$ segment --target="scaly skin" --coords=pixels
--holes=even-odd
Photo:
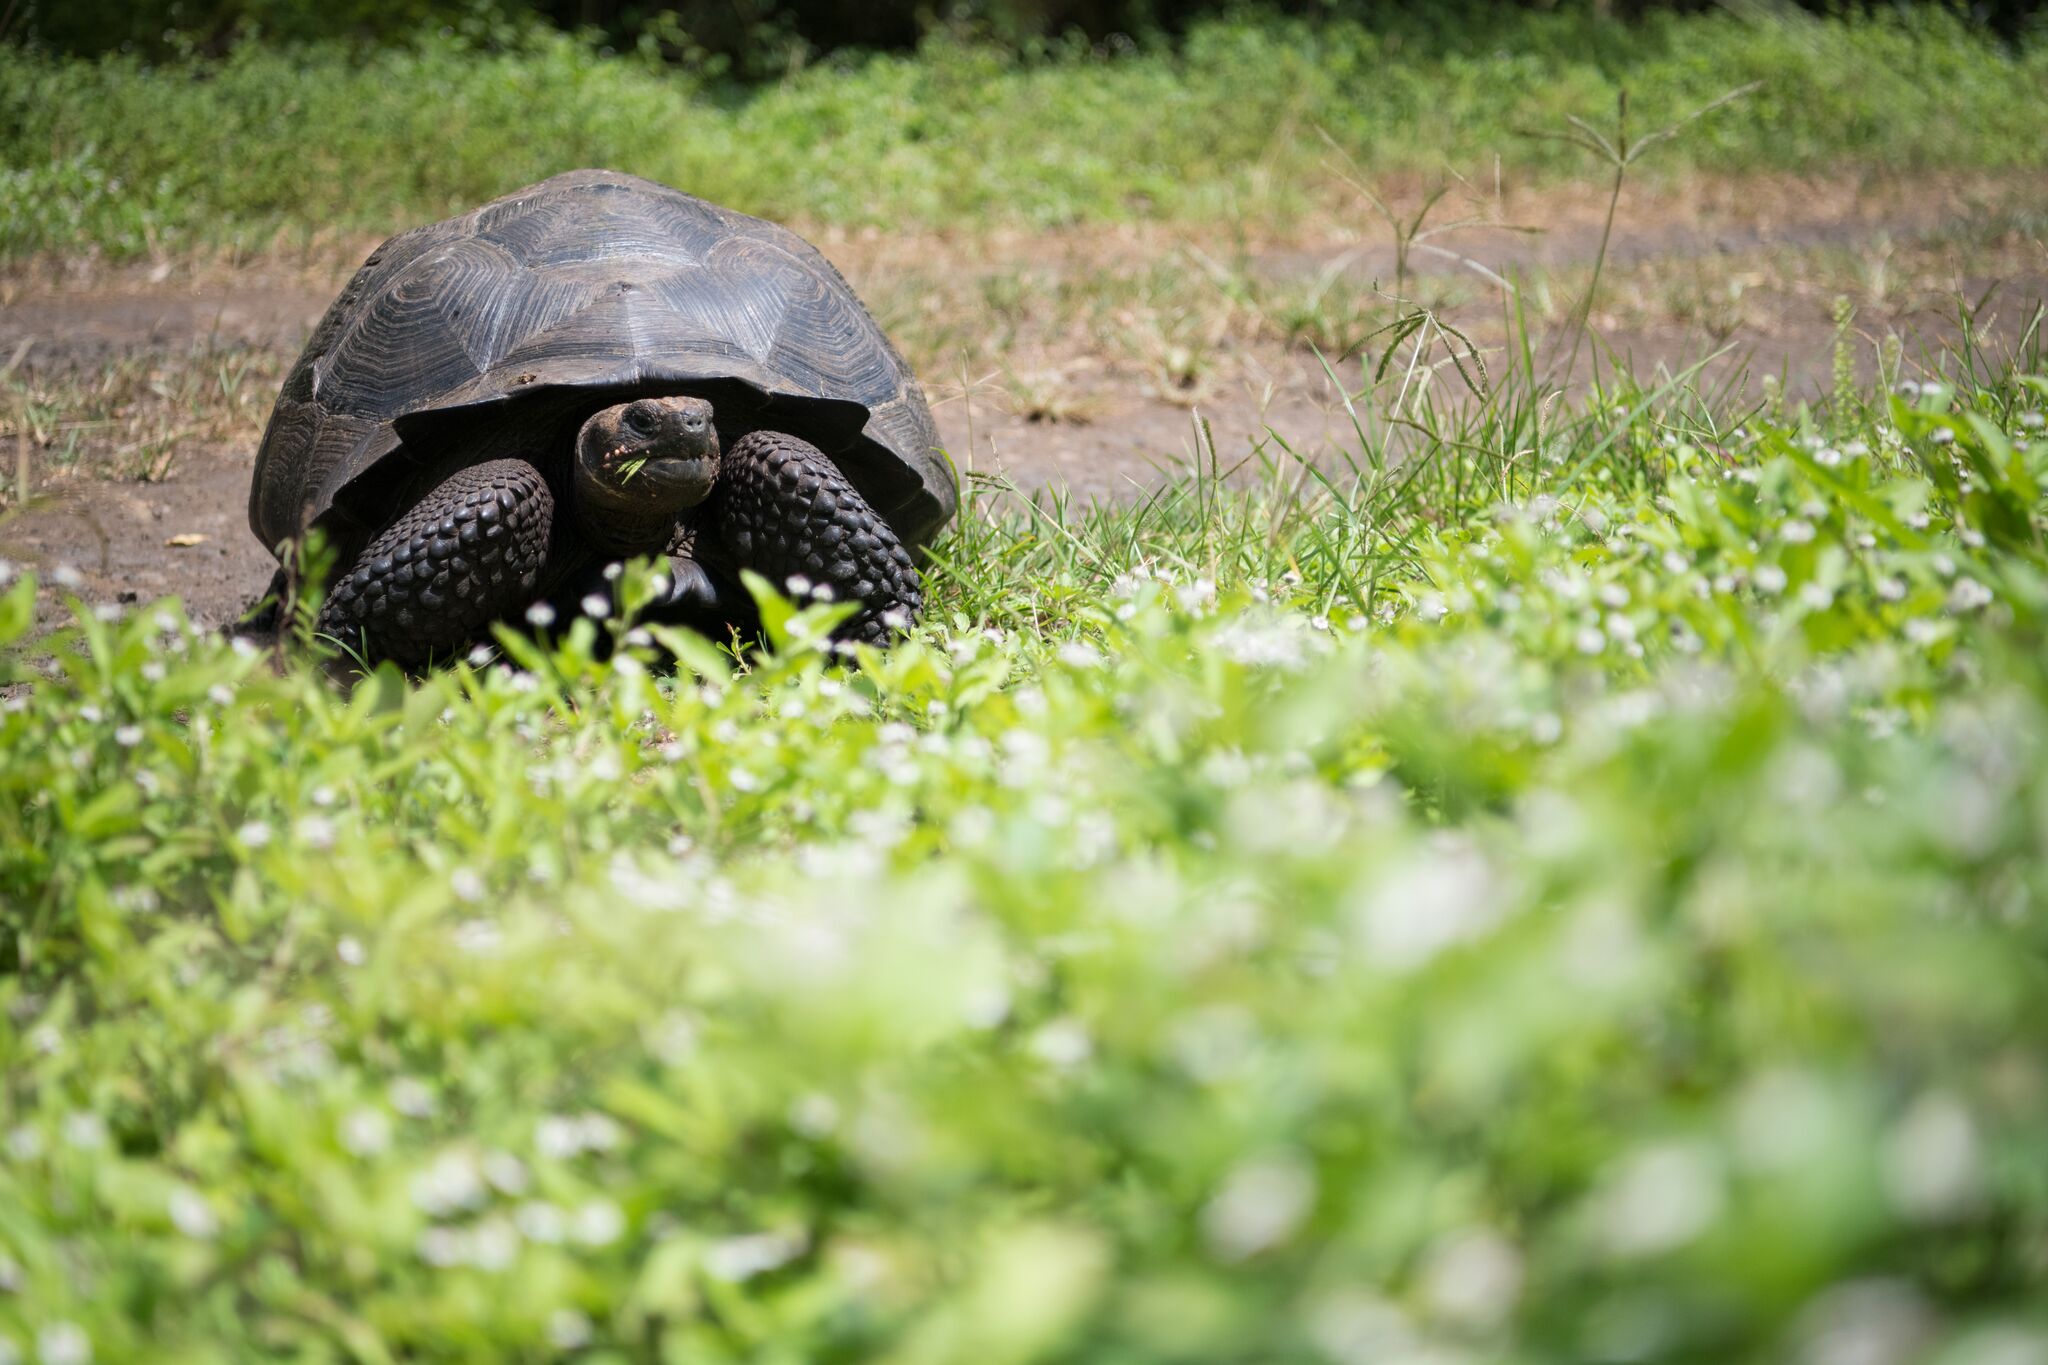
[[[757,571],[779,588],[795,574],[831,587],[838,599],[860,601],[863,609],[841,628],[840,637],[882,644],[892,632],[884,617],[898,610],[907,621],[921,614],[923,602],[918,575],[902,542],[831,461],[815,447],[790,435],[759,430],[741,438],[725,455],[713,514],[703,531],[718,537],[733,565]]]
[[[537,470],[523,460],[496,460],[464,469],[443,482],[382,533],[333,584],[319,614],[317,628],[370,658],[417,664],[450,654],[482,634],[492,620],[514,613],[531,600],[545,563],[555,512],[553,495]]]

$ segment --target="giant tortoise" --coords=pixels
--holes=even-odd
[[[374,251],[324,316],[283,386],[256,459],[249,514],[253,532],[284,561],[309,530],[319,529],[338,558],[318,626],[366,655],[413,665],[448,655],[543,600],[579,601],[608,564],[628,556],[668,554],[670,591],[653,612],[695,624],[744,621],[751,607],[737,573],[750,568],[779,586],[798,576],[862,605],[841,633],[876,641],[922,609],[914,557],[956,510],[957,489],[917,380],[833,265],[792,231],[633,176],[591,169],[559,175],[458,217],[398,235]]]

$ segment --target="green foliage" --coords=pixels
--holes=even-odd
[[[1285,215],[1334,182],[1317,128],[1374,171],[1504,161],[1510,170],[1542,175],[1572,166],[1572,149],[1528,136],[1629,92],[1640,127],[1659,127],[1751,80],[1763,86],[1660,151],[1655,171],[2039,166],[2048,45],[2006,49],[1946,13],[1750,23],[1726,14],[1663,17],[1624,27],[1569,14],[1503,13],[1484,46],[1434,30],[1246,20],[1199,24],[1178,47],[1100,58],[1081,48],[1034,59],[937,36],[913,56],[873,56],[801,71],[773,86],[740,93],[642,54],[608,58],[569,38],[536,32],[490,47],[456,34],[362,55],[340,47],[240,48],[224,59],[158,67],[120,56],[89,63],[0,47],[0,222],[0,255],[96,248],[118,253],[194,240],[262,241],[276,231],[393,228],[457,211],[560,170],[593,164],[634,171],[751,212],[814,222],[898,225]]]
[[[617,615],[411,682],[385,669],[349,688],[193,631],[174,602],[96,612],[33,642],[34,581],[0,592],[0,1164],[0,1349],[66,1360],[921,1360],[1860,1359],[1902,1340],[1940,1361],[2033,1359],[2048,1341],[2037,1292],[2048,1110],[2040,902],[2048,887],[2044,380],[2017,373],[1919,388],[1819,422],[1732,430],[1678,391],[1611,390],[1579,413],[1551,413],[1509,382],[1466,417],[1403,408],[1427,441],[1398,459],[1362,416],[1357,468],[1343,477],[1278,460],[1250,491],[1195,473],[1143,506],[1087,512],[987,495],[938,552],[930,622],[853,670],[818,642],[838,606],[781,605],[775,651],[741,666],[692,637],[625,628],[649,570],[621,579]]]

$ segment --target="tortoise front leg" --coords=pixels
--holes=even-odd
[[[779,588],[796,575],[830,588],[839,601],[860,601],[863,609],[839,630],[841,637],[880,643],[889,638],[892,624],[906,624],[922,613],[923,601],[919,577],[902,542],[827,456],[810,444],[787,434],[756,430],[735,442],[723,457],[713,509],[699,533],[718,542],[712,556],[760,573]]]
[[[555,512],[554,498],[538,471],[526,461],[505,459],[468,467],[438,485],[374,540],[334,581],[318,617],[317,630],[362,651],[366,659],[416,664],[451,655],[478,638],[492,621],[512,614],[531,601],[546,559]]]

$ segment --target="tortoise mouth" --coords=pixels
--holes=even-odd
[[[708,497],[716,481],[720,451],[710,403],[693,397],[639,399],[605,408],[585,421],[577,439],[579,480],[589,498],[624,511],[679,511],[696,505]]]
[[[613,465],[619,490],[630,495],[637,492],[640,496],[663,505],[694,506],[708,497],[715,484],[719,461],[715,451],[678,454],[625,454]]]

